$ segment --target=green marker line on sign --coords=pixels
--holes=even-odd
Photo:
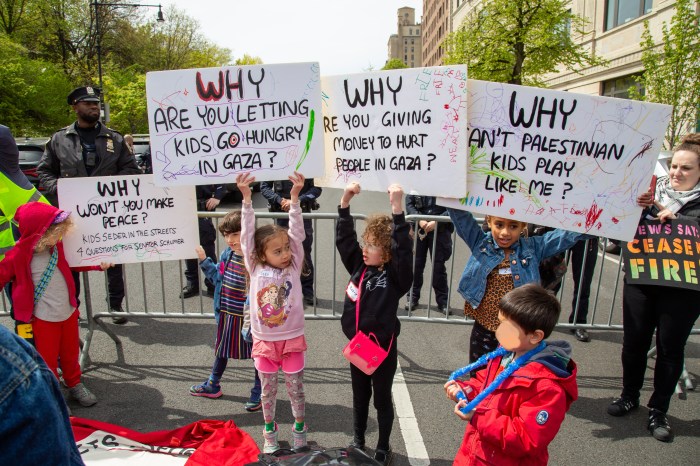
[[[307,138],[305,148],[299,161],[294,169],[298,171],[305,159],[308,154],[313,136],[314,128],[315,116],[315,112],[312,108],[310,112],[309,129],[307,134]]]

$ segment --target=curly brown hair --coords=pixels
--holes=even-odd
[[[373,244],[381,248],[382,252],[382,262],[385,264],[391,260],[391,246],[393,226],[393,221],[390,216],[382,214],[375,214],[368,217],[366,222],[366,226],[362,236],[363,241],[367,242],[371,238]]]
[[[49,249],[56,245],[62,238],[73,226],[73,222],[70,216],[68,217],[60,223],[56,224],[51,224],[46,230],[37,242],[34,247],[35,252],[41,252]]]
[[[235,210],[228,212],[218,226],[218,229],[221,234],[225,236],[228,233],[237,233],[241,231],[241,222],[242,216],[240,210]]]

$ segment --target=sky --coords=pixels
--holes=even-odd
[[[170,5],[175,6],[199,22],[203,34],[216,45],[230,49],[234,60],[246,54],[260,57],[265,64],[307,62],[319,62],[322,75],[361,73],[373,69],[380,69],[387,61],[389,36],[397,31],[397,10],[404,6],[416,8],[416,21],[420,22],[423,0],[203,0],[161,0],[165,12]]]

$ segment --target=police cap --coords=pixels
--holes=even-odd
[[[67,97],[67,101],[69,105],[73,105],[79,102],[100,102],[100,89],[88,86],[75,88]]]

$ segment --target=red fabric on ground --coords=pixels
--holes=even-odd
[[[260,451],[252,437],[244,431],[238,428],[232,420],[225,421],[213,420],[201,420],[173,430],[167,430],[142,433],[120,426],[99,421],[75,417],[71,417],[71,423],[77,444],[97,430],[117,435],[148,445],[175,448],[195,448],[195,452],[188,458],[186,465],[191,466],[217,465],[228,466],[240,465],[256,461]]]

